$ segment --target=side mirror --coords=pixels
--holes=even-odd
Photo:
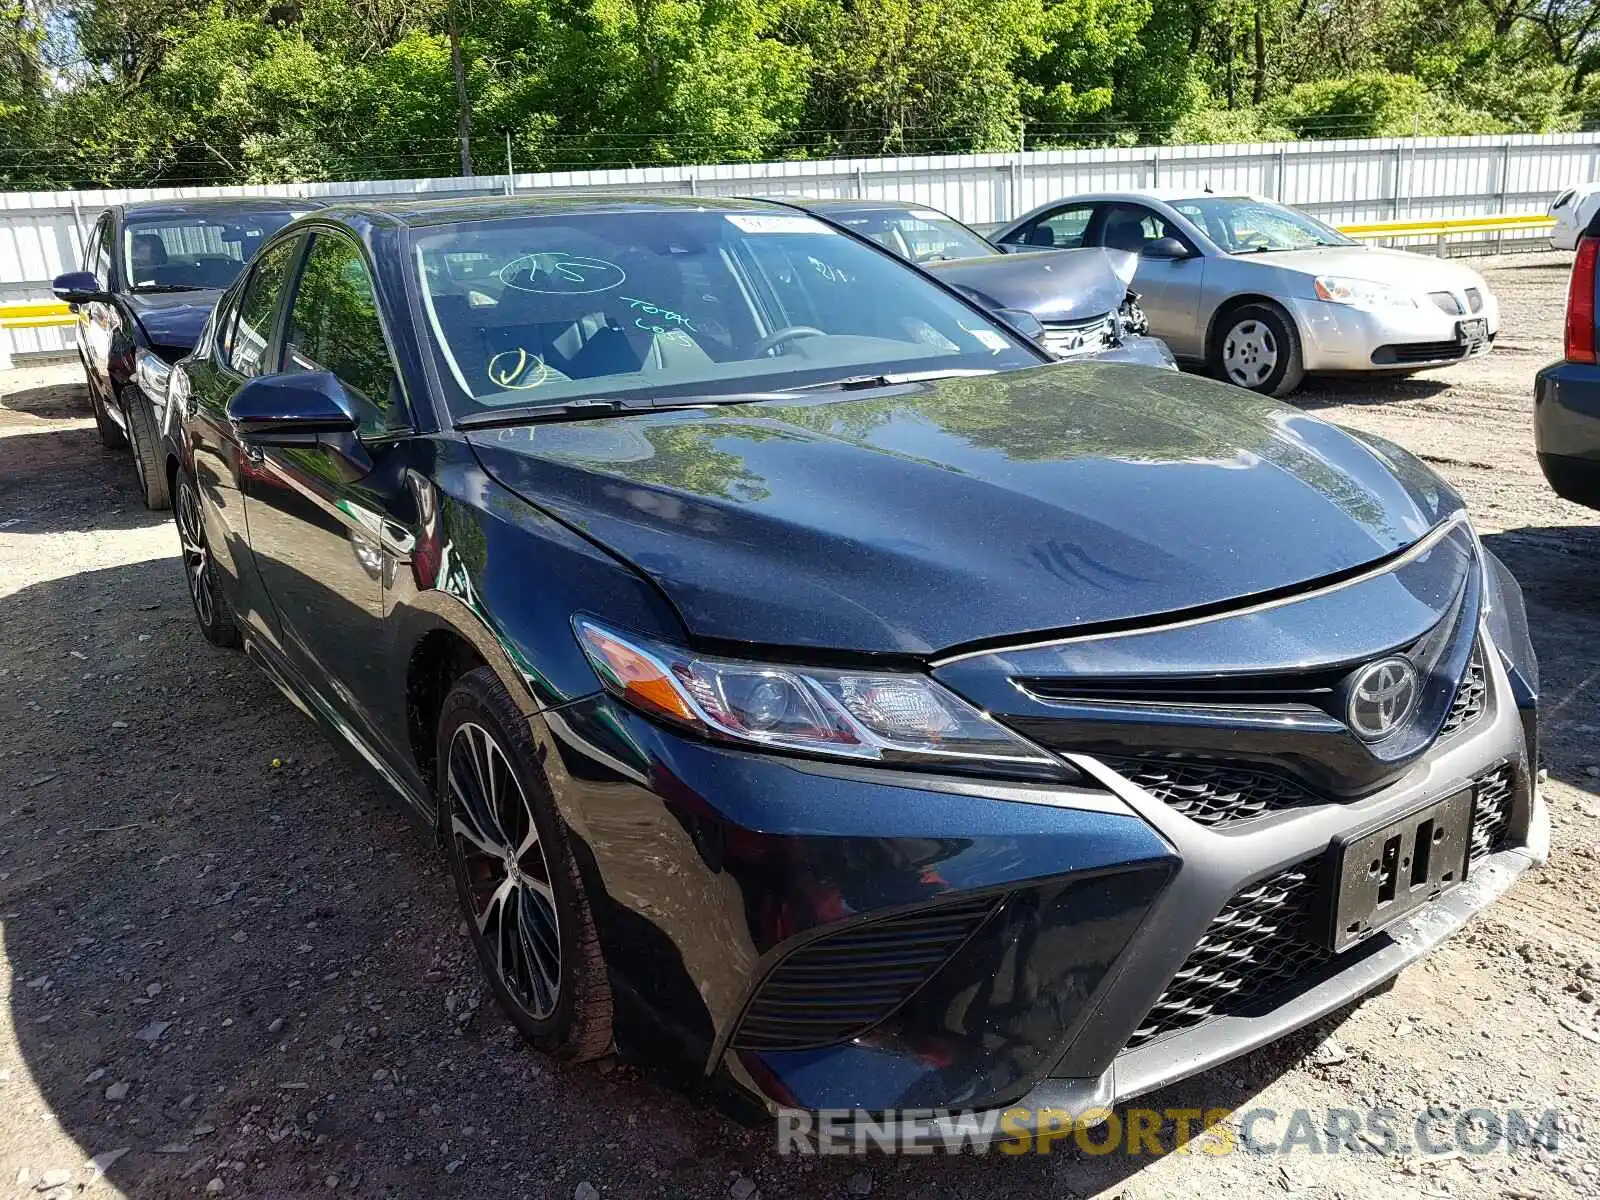
[[[105,299],[106,294],[99,281],[93,273],[86,271],[74,271],[59,275],[52,281],[52,290],[57,299],[72,305],[77,305]]]
[[[230,398],[226,413],[238,434],[260,445],[313,445],[322,434],[352,434],[358,427],[358,418],[353,404],[343,385],[329,372],[312,372],[257,377],[249,381]]]
[[[1040,342],[1045,336],[1045,328],[1036,315],[1029,311],[1015,308],[1000,308],[994,310],[994,315],[1022,336]]]
[[[1159,260],[1180,260],[1190,257],[1190,251],[1175,237],[1167,236],[1145,243],[1142,249],[1142,257]]]

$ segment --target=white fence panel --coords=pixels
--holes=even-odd
[[[413,180],[390,180],[204,188],[121,189],[74,192],[0,193],[0,303],[50,299],[49,280],[81,263],[84,236],[106,205],[160,199],[248,196],[343,198],[590,191],[726,196],[825,197],[902,199],[944,210],[972,224],[1007,220],[1055,198],[1083,192],[1172,187],[1260,193],[1297,206],[1333,223],[1543,211],[1559,190],[1600,176],[1600,132],[1550,135],[1360,140],[1212,146],[1130,147],[975,155],[685,166]],[[0,356],[71,349],[70,328],[0,330]]]

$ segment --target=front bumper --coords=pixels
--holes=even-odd
[[[1122,362],[1178,370],[1176,359],[1165,341],[1157,337],[1145,335],[1132,335],[1124,338],[1120,345],[1082,357],[1094,361]]]
[[[1475,864],[1471,878],[1459,888],[1390,927],[1381,938],[1352,955],[1350,964],[1257,1016],[1220,1016],[1190,1031],[1122,1053],[1096,1078],[1048,1078],[998,1114],[1005,1120],[984,1120],[984,1114],[940,1114],[894,1130],[897,1144],[950,1145],[978,1141],[972,1130],[991,1131],[991,1139],[1058,1134],[1077,1120],[1093,1120],[1112,1107],[1213,1068],[1286,1035],[1370,993],[1439,945],[1472,917],[1497,901],[1529,868],[1543,863],[1548,855],[1549,818],[1542,796],[1534,789],[1525,844],[1503,850]]]
[[[1481,308],[1473,313],[1463,296],[1459,298],[1461,314],[1448,314],[1429,301],[1414,309],[1361,310],[1351,306],[1303,298],[1285,299],[1301,335],[1305,370],[1316,372],[1408,371],[1449,365],[1469,357],[1466,346],[1456,339],[1460,321],[1485,319],[1490,338],[1471,353],[1471,358],[1488,353],[1499,330],[1498,300],[1485,287],[1481,293]]]
[[[675,1060],[682,1072],[749,1120],[779,1108],[984,1111],[1022,1106],[1044,1121],[1122,1101],[1238,1056],[1371,991],[1491,902],[1546,853],[1548,820],[1534,785],[1532,696],[1506,664],[1527,654],[1525,638],[1509,629],[1497,647],[1489,623],[1481,630],[1490,699],[1474,723],[1428,752],[1391,784],[1358,800],[1292,808],[1225,828],[1205,828],[1089,755],[1068,755],[1096,786],[1045,786],[944,779],[748,754],[683,738],[598,697],[544,715],[563,765],[554,790],[575,838],[614,984],[618,1049],[628,1057]],[[1135,1035],[1233,897],[1287,867],[1321,860],[1333,838],[1398,816],[1502,767],[1512,780],[1498,841],[1453,891],[1342,955],[1314,964],[1245,1012],[1226,1011],[1140,1041]],[[916,977],[897,1001],[878,986],[909,971]],[[849,1007],[880,1004],[870,1021]],[[1517,677],[1537,680],[1530,661]]]

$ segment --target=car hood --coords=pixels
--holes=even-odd
[[[1096,248],[996,255],[925,263],[923,267],[990,309],[1011,308],[1026,310],[1043,322],[1063,322],[1091,319],[1116,309],[1123,301],[1138,258],[1132,254]],[[1119,276],[1118,258],[1126,260],[1127,270]]]
[[[468,435],[487,471],[506,487],[573,526],[656,581],[697,637],[781,646],[920,655],[988,639],[1129,621],[1275,592],[1369,563],[1410,544],[1461,503],[1427,468],[1386,443],[1371,443],[1284,405],[1211,381],[1127,364],[1078,362],[859,394],[478,431]]]
[[[220,290],[197,290],[193,291],[145,294],[129,293],[125,297],[152,347],[177,356],[188,353],[193,347],[204,324],[221,295]]]
[[[1413,292],[1473,287],[1487,289],[1482,277],[1470,267],[1433,256],[1385,248],[1356,245],[1321,247],[1310,249],[1235,256],[1238,262],[1250,262],[1302,272],[1310,276],[1331,275],[1382,283]]]

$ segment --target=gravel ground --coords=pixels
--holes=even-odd
[[[1530,439],[1531,374],[1557,353],[1566,260],[1547,255],[1490,264],[1506,330],[1489,359],[1410,381],[1317,383],[1296,399],[1304,409],[1391,437],[1431,462],[1466,495],[1481,532],[1524,583],[1545,678],[1545,752],[1554,822],[1554,861],[1381,996],[1266,1050],[1149,1099],[1150,1106],[1237,1109],[1312,1110],[1382,1106],[1410,1116],[1438,1104],[1447,1138],[1462,1109],[1559,1110],[1558,1145],[1489,1154],[1356,1153],[1091,1155],[1059,1146],[1049,1157],[779,1159],[770,1132],[739,1129],[624,1066],[561,1070],[520,1044],[479,983],[446,877],[421,831],[237,655],[209,648],[193,628],[170,522],[139,507],[128,458],[100,450],[76,368],[23,369],[0,377],[0,1192],[0,1196],[298,1196],[763,1197],[1258,1196],[1538,1198],[1600,1193],[1600,1158],[1590,1140],[1600,1113],[1600,902],[1600,712],[1600,540],[1593,515],[1554,498],[1539,475]]]

